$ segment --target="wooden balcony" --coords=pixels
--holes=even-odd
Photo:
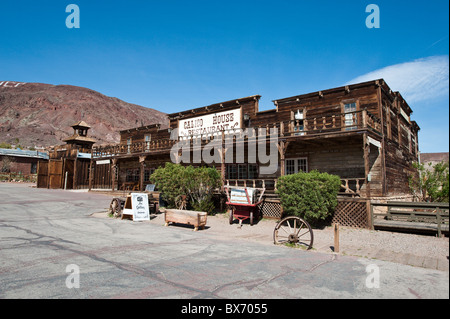
[[[276,191],[278,179],[271,178],[273,179],[226,179],[224,185],[228,187],[241,187],[260,188],[264,188],[270,192],[272,191],[274,192]],[[365,182],[365,178],[345,178],[341,180],[341,187],[338,195],[349,197],[361,197],[362,188]]]
[[[110,145],[94,147],[92,150],[92,154],[93,158],[114,157],[119,156],[136,155],[154,152],[162,151],[162,152],[166,151],[168,152],[177,141],[166,139],[164,140],[158,140],[146,142],[141,142],[129,144],[122,144]]]
[[[278,130],[280,137],[298,136],[303,136],[323,134],[349,132],[357,130],[369,130],[381,134],[381,120],[366,110],[362,110],[348,113],[330,114],[322,116],[307,117],[303,119],[284,121],[266,125],[266,129],[275,128]]]
[[[319,117],[307,117],[301,120],[292,120],[273,123],[269,123],[264,126],[256,126],[250,127],[255,131],[251,135],[253,139],[264,135],[269,136],[271,132],[275,131],[278,137],[285,137],[300,138],[304,137],[319,138],[326,134],[348,134],[354,131],[362,130],[366,130],[381,134],[381,121],[376,117],[366,110],[362,110],[348,113],[329,114]],[[155,140],[147,142],[140,142],[128,144],[121,144],[92,147],[92,158],[113,157],[122,157],[144,155],[159,152],[164,152],[168,153],[174,144],[179,142],[175,140],[166,139],[162,140]],[[206,145],[218,136],[222,136],[222,133],[194,136],[190,138],[191,147],[202,147]],[[230,135],[234,135],[238,137],[243,133],[238,130],[229,130],[224,132],[223,137]],[[247,142],[250,138],[244,136],[244,141]]]

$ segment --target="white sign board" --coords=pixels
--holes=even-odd
[[[131,197],[133,216],[133,221],[146,221],[150,220],[150,216],[148,202],[148,196],[147,194],[137,193],[133,193],[132,192]]]
[[[230,201],[231,203],[244,204],[254,204],[255,200],[256,190],[252,188],[241,189],[235,188],[231,188],[230,197]]]
[[[107,160],[97,160],[96,163],[97,165],[101,165],[110,164],[110,160],[109,159]]]
[[[241,109],[240,108],[236,109],[222,112],[209,114],[202,116],[183,120],[179,120],[179,137],[190,137],[198,135],[204,136],[205,135],[216,135],[221,132],[224,131],[241,128]]]

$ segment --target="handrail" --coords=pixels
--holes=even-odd
[[[306,117],[302,120],[291,120],[269,123],[259,126],[255,126],[247,129],[253,130],[252,138],[256,138],[264,135],[269,137],[271,130],[275,129],[277,134],[282,137],[291,136],[303,136],[311,134],[332,133],[337,132],[367,129],[373,130],[377,132],[381,132],[381,120],[365,109],[357,111],[345,113],[335,113],[322,116],[312,116]],[[159,139],[146,142],[137,142],[129,144],[117,144],[102,146],[94,146],[92,150],[92,157],[97,158],[157,151],[169,150],[178,140],[164,139]],[[218,136],[222,137],[222,132],[216,132],[205,135],[200,135],[188,137],[189,140],[201,141],[199,146],[207,144],[214,138]],[[223,132],[225,138],[232,136],[239,136],[243,131],[236,129],[230,129]],[[245,135],[242,137],[248,141],[250,138]],[[185,136],[178,139],[181,140],[185,139]]]
[[[371,202],[370,207],[370,215],[371,225],[374,229],[375,217],[377,216],[381,216],[386,218],[390,218],[394,213],[410,215],[411,217],[415,217],[417,215],[421,215],[422,217],[426,216],[430,217],[430,221],[434,220],[437,225],[437,231],[440,238],[442,231],[442,225],[446,223],[448,224],[449,212],[449,203],[423,202],[388,202],[386,203],[381,203]],[[374,208],[376,206],[382,206],[387,207],[387,213],[375,213]],[[400,208],[411,209],[409,210],[402,211],[400,210],[391,210],[391,208]],[[419,210],[428,210],[428,212],[424,212]],[[415,211],[416,208],[419,211]]]

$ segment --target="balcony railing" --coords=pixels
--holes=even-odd
[[[364,129],[377,132],[381,132],[381,121],[375,116],[366,110],[345,113],[330,114],[322,116],[308,117],[301,120],[293,120],[270,123],[264,126],[253,126],[254,133],[250,136],[256,137],[264,135],[268,136],[275,130],[279,137],[298,137],[315,135],[320,134],[347,132]],[[95,158],[118,156],[147,153],[158,151],[169,151],[177,141],[175,140],[166,139],[162,140],[155,140],[147,142],[139,142],[128,144],[121,144],[102,146],[95,146],[92,151]],[[222,136],[221,132],[217,132],[213,134],[194,136],[190,138],[193,147],[202,147],[218,136]],[[225,136],[232,134],[233,135],[239,136],[239,130],[229,130],[224,132]],[[192,141],[196,141],[195,145]]]
[[[94,147],[92,151],[93,157],[94,158],[117,156],[131,154],[137,154],[149,152],[159,151],[170,150],[176,141],[168,139],[158,140],[146,142],[140,142],[128,144],[121,144],[101,146]]]
[[[344,132],[362,129],[369,129],[377,132],[381,132],[381,120],[366,110],[352,112],[335,114],[329,114],[322,116],[312,116],[303,119],[284,121],[275,126],[279,129],[280,136],[304,136],[314,134],[340,132]]]
[[[268,190],[277,190],[277,185],[278,179],[271,178],[273,179],[225,179],[224,185],[228,187],[240,187],[261,188],[265,188]],[[361,196],[361,192],[363,185],[365,181],[365,178],[342,178],[341,181],[341,187],[339,193],[341,195],[351,196],[353,197],[357,196],[357,197]]]

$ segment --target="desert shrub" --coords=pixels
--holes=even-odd
[[[409,177],[409,186],[414,196],[420,201],[435,202],[449,202],[449,162],[440,162],[433,165],[429,162],[427,166],[420,163],[413,163],[413,166],[418,172]]]
[[[277,194],[279,195],[284,212],[288,215],[297,216],[304,219],[310,223],[314,224],[325,219],[332,214],[337,204],[337,194],[340,188],[340,178],[335,175],[331,175],[327,173],[321,173],[317,171],[313,171],[308,173],[301,172],[296,174],[288,175],[280,177],[277,184]]]
[[[178,202],[181,196],[186,194],[186,189],[185,182],[183,178],[185,169],[184,167],[180,165],[167,162],[164,167],[160,167],[154,171],[150,178],[150,181],[155,184],[157,188],[161,193],[162,199],[167,202],[169,208],[178,208],[177,202]]]
[[[185,195],[188,206],[194,210],[212,213],[214,209],[213,194],[214,189],[220,187],[221,183],[221,176],[215,168],[201,167],[195,168],[191,166],[185,167],[178,164],[166,163],[165,167],[160,167],[151,175],[150,179],[162,193],[162,197],[168,204],[169,208],[180,208],[181,198]]]
[[[221,176],[215,168],[201,167],[195,168],[189,165],[185,171],[186,188],[190,199],[190,204],[194,210],[203,211],[210,213],[214,211],[215,207],[213,199],[213,190],[221,186]]]

